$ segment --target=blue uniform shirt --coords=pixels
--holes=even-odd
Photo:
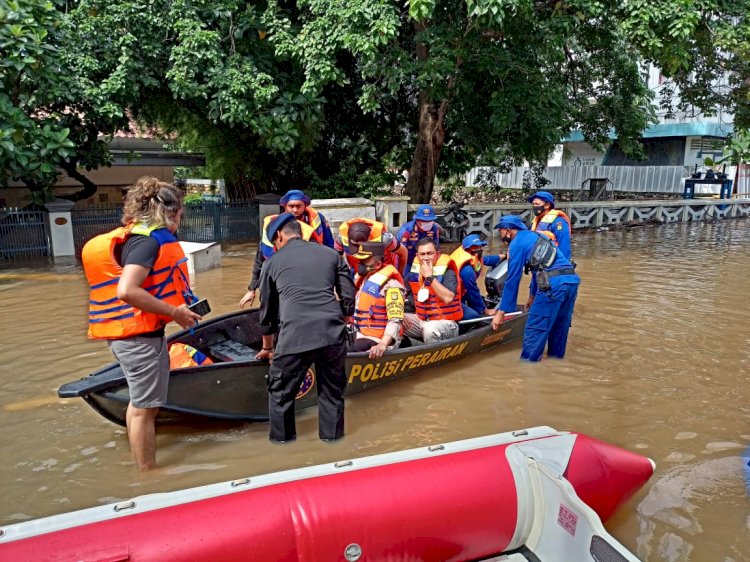
[[[507,279],[504,286],[500,304],[497,309],[507,312],[512,312],[516,310],[519,286],[525,265],[531,256],[533,248],[541,234],[527,230],[519,230],[509,246],[508,250],[509,262]],[[549,271],[568,268],[572,268],[572,264],[562,251],[558,251],[553,265],[546,269]],[[553,278],[559,282],[579,282],[577,274],[562,275]],[[535,295],[537,291],[536,276],[532,274],[532,281],[530,287],[530,294]]]
[[[470,264],[465,264],[459,272],[464,292],[462,300],[467,305],[481,315],[485,313],[486,306],[478,286],[477,281],[478,276],[474,269]]]
[[[398,231],[397,238],[407,249],[408,255],[406,264],[403,270],[405,274],[410,271],[416,252],[416,244],[424,237],[431,237],[434,241],[437,249],[439,249],[439,228],[437,224],[433,224],[432,228],[428,231],[423,231],[417,227],[416,220],[411,220],[404,224]]]
[[[555,236],[556,242],[559,250],[569,259],[571,258],[571,237],[570,228],[566,220],[558,216],[549,224],[548,228],[543,229],[552,232]]]

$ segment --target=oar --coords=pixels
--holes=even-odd
[[[495,316],[483,316],[475,319],[463,320],[458,322],[459,325],[466,325],[488,321],[491,321]],[[515,317],[519,315],[523,314],[523,311],[517,311],[513,312],[505,313],[504,319]]]

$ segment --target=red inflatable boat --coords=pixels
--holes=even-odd
[[[288,471],[163,494],[153,494],[114,504],[7,526],[0,529],[0,561],[170,562],[219,561],[467,561],[471,560],[584,562],[588,561],[633,562],[638,560],[604,530],[600,519],[606,519],[647,481],[655,468],[649,459],[580,434],[559,432],[548,426]]]

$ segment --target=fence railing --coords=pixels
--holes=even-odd
[[[690,168],[682,166],[578,166],[576,167],[548,167],[542,175],[551,182],[544,189],[560,189],[571,190],[580,189],[586,180],[597,179],[608,179],[614,191],[622,191],[644,193],[683,193],[682,179],[689,176]],[[507,188],[523,188],[524,174],[530,169],[525,167],[515,167],[508,174],[495,173],[493,179],[497,185]],[[491,169],[478,167],[471,170],[466,174],[465,181],[467,186],[479,186],[479,176],[491,174]]]
[[[237,203],[204,203],[186,206],[178,231],[178,239],[190,242],[208,242],[238,240],[257,240],[259,229],[257,204],[246,202]],[[122,207],[108,207],[106,208],[76,209],[72,211],[73,232],[76,254],[79,255],[85,243],[95,236],[109,231],[121,225]]]
[[[22,257],[43,256],[49,254],[49,238],[46,226],[46,212],[37,210],[23,210],[16,208],[0,208],[0,260],[13,259]]]

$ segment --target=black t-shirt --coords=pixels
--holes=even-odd
[[[153,267],[159,252],[159,244],[157,240],[149,236],[141,235],[131,235],[123,245],[117,247],[115,251],[115,256],[118,262],[123,267],[127,265],[138,265],[150,269]],[[139,335],[143,337],[163,337],[165,333],[164,327],[160,329]]]

